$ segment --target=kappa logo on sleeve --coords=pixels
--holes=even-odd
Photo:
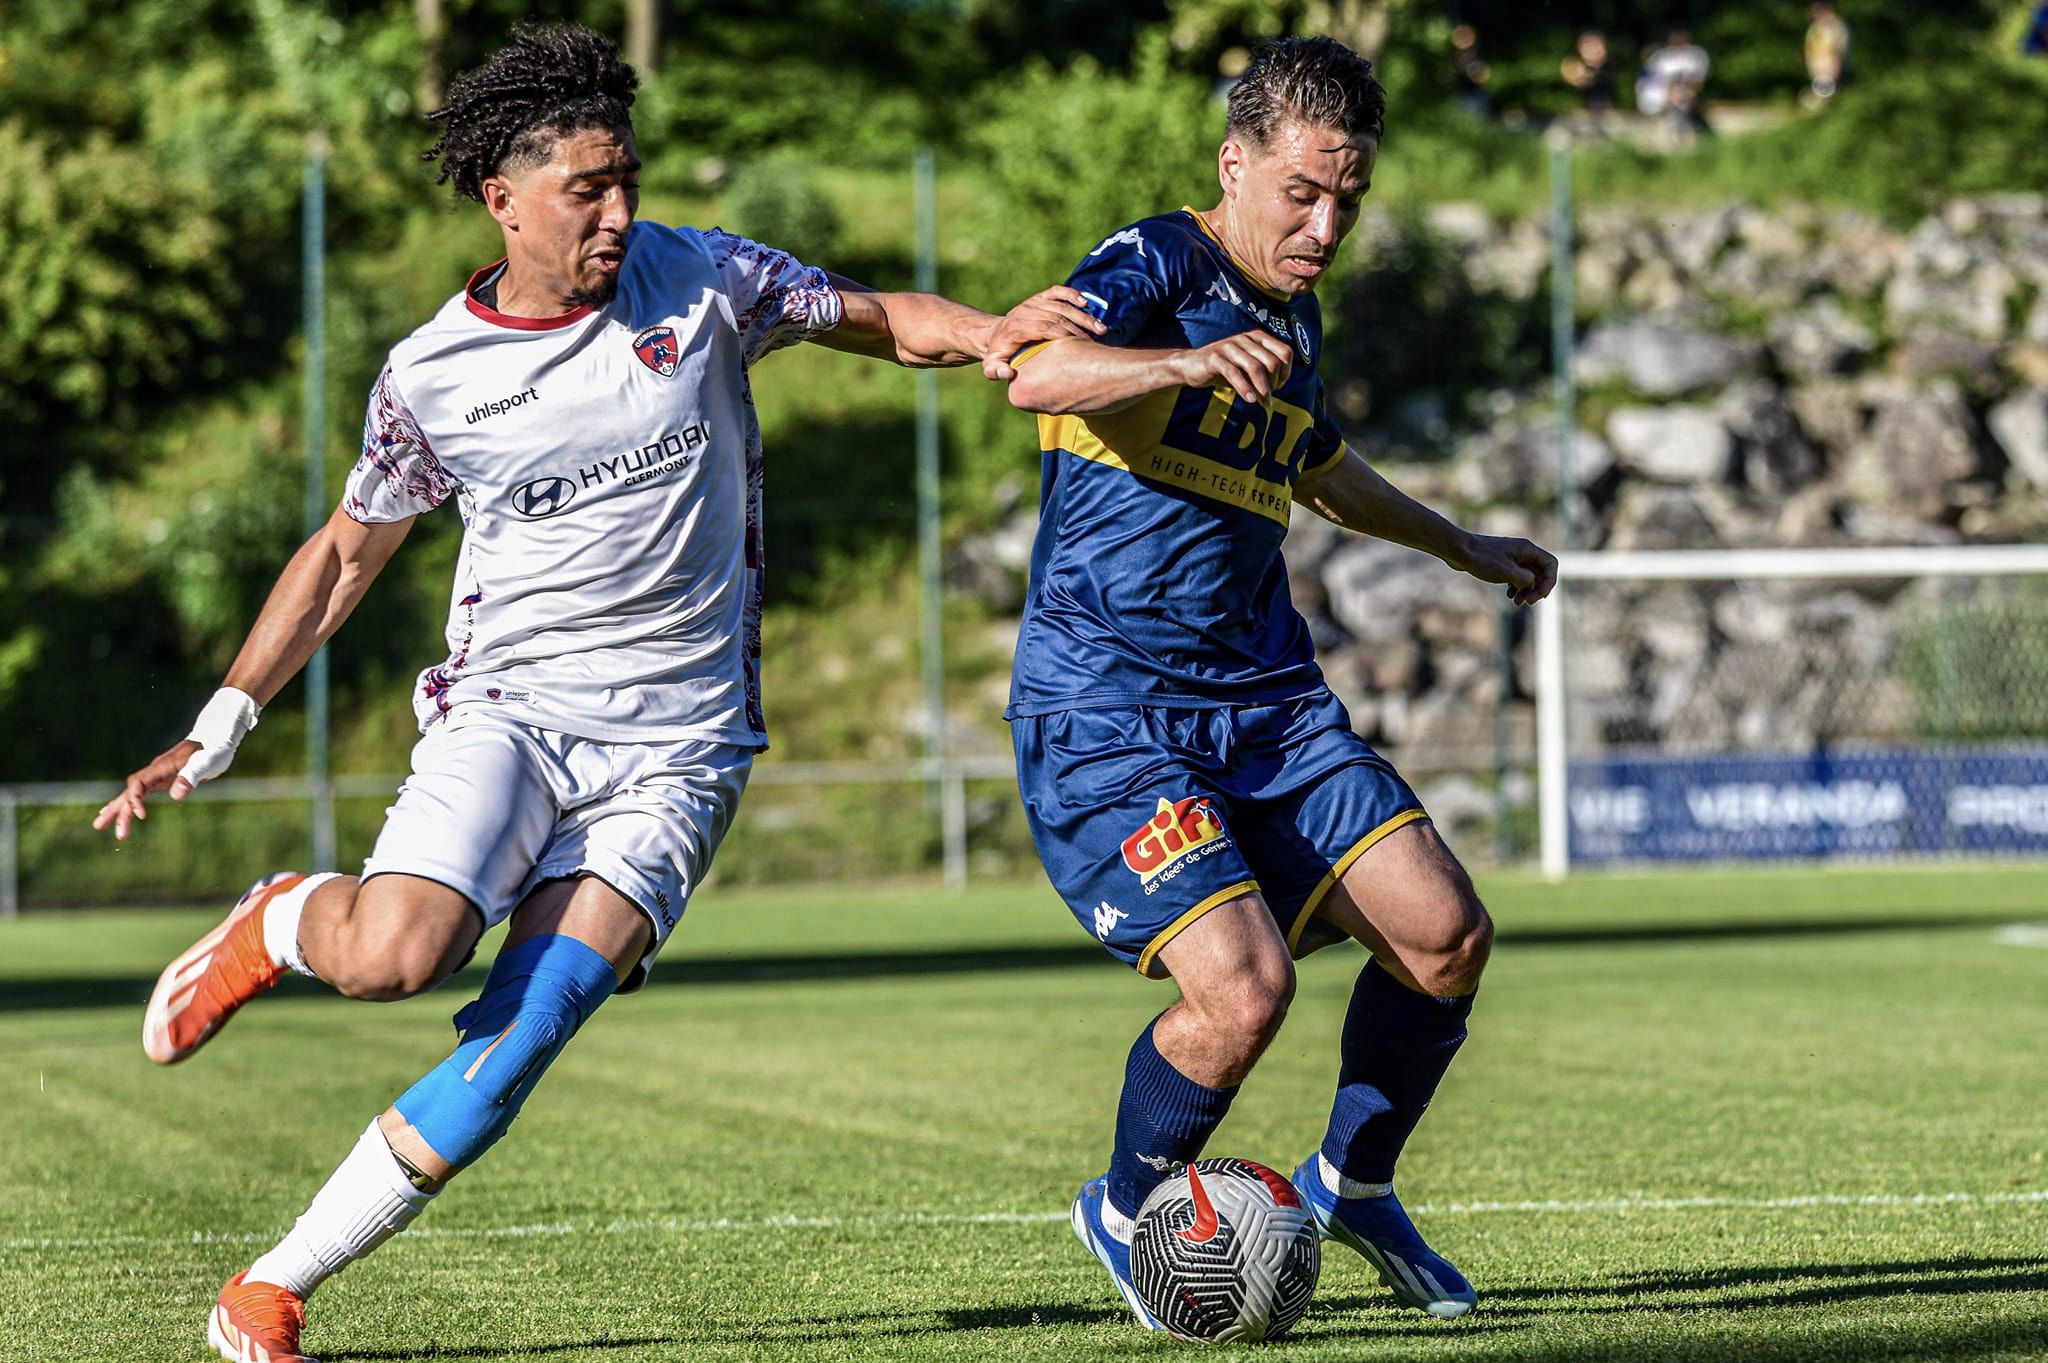
[[[675,331],[672,327],[664,325],[646,329],[634,339],[633,348],[636,355],[646,366],[665,378],[673,376],[679,364],[680,352]]]
[[[1140,257],[1146,257],[1145,243],[1140,230],[1134,226],[1119,231],[1109,236],[1088,255],[1091,259],[1101,255],[1115,245],[1126,244],[1133,246]]]
[[[1122,855],[1126,867],[1140,878],[1145,893],[1149,896],[1188,865],[1232,844],[1220,816],[1208,798],[1193,796],[1174,802],[1160,798],[1157,813],[1122,843]]]

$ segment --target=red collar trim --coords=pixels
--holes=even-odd
[[[547,331],[567,326],[588,316],[594,309],[586,304],[554,317],[538,318],[507,315],[485,305],[476,298],[474,291],[497,272],[501,272],[508,262],[505,258],[473,273],[464,289],[464,302],[471,313],[484,321],[510,329],[526,331]]]

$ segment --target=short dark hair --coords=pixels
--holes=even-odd
[[[482,202],[482,182],[512,162],[543,159],[562,134],[589,129],[629,128],[637,76],[612,41],[579,24],[536,25],[514,24],[510,41],[480,66],[457,77],[449,86],[443,107],[425,116],[443,125],[441,137],[421,158],[441,161],[435,183],[451,182],[456,195]]]
[[[1268,144],[1286,119],[1336,128],[1350,136],[1367,135],[1383,138],[1386,97],[1369,60],[1328,37],[1285,37],[1261,43],[1253,52],[1249,64],[1229,94],[1226,136]]]

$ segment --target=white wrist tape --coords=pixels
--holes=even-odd
[[[199,714],[187,739],[199,743],[200,748],[180,771],[179,776],[194,785],[218,776],[228,768],[241,741],[257,725],[262,708],[253,697],[235,688],[221,688],[208,702]]]

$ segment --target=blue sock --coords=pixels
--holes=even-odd
[[[1358,978],[1341,1033],[1339,1082],[1322,1155],[1345,1177],[1371,1183],[1391,1183],[1397,1158],[1462,1043],[1474,996],[1438,998],[1405,987],[1372,959]]]
[[[1107,1184],[1108,1200],[1116,1210],[1134,1216],[1150,1192],[1174,1172],[1175,1167],[1197,1159],[1209,1135],[1224,1118],[1238,1089],[1234,1086],[1222,1089],[1204,1086],[1182,1075],[1158,1050],[1152,1037],[1157,1018],[1138,1037],[1130,1052],[1119,1108]]]

